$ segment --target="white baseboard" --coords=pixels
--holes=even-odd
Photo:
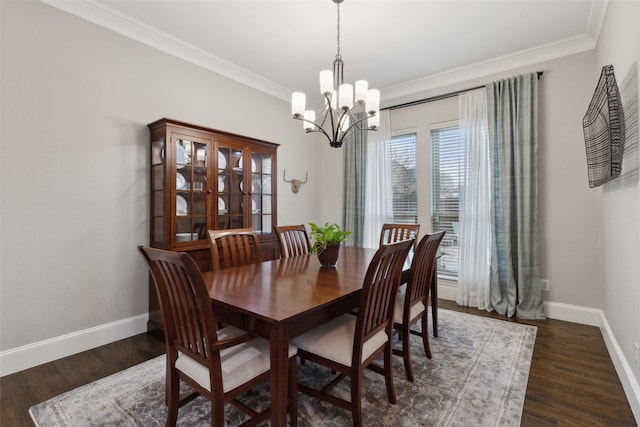
[[[603,314],[601,310],[592,308],[567,304],[554,302],[544,302],[544,309],[546,317],[548,318],[599,327],[601,317]]]
[[[0,352],[0,377],[77,353],[145,332],[148,318],[148,314],[143,314],[91,328],[15,348]]]
[[[640,385],[633,372],[628,360],[625,357],[623,352],[611,330],[607,320],[603,312],[601,312],[599,326],[601,331],[610,356],[621,382],[628,400],[637,423],[640,424]]]
[[[454,301],[456,300],[456,296],[457,288],[456,284],[449,284],[446,280],[438,279],[438,284],[437,289],[438,295],[437,295],[439,299],[442,299]]]
[[[544,302],[545,317],[549,318],[599,327],[601,324],[602,311],[598,309],[554,302]],[[455,282],[450,282],[445,279],[438,279],[438,298],[447,300],[456,301],[457,286]]]

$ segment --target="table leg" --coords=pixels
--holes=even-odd
[[[273,328],[270,334],[271,392],[271,425],[274,427],[283,427],[287,425],[287,410],[288,374],[288,337],[286,333],[278,328]]]
[[[432,324],[433,334],[436,338],[438,336],[437,321],[437,271],[436,267],[434,264],[432,275],[430,286],[431,296],[432,320]]]

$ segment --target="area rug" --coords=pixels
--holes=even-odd
[[[520,426],[529,370],[536,336],[536,327],[440,309],[439,314],[439,337],[430,336],[433,359],[426,359],[420,337],[412,336],[412,358],[415,380],[412,384],[406,378],[401,358],[394,356],[394,382],[398,404],[388,403],[383,376],[368,370],[364,372],[362,405],[364,426]],[[30,408],[31,416],[37,426],[164,426],[166,418],[165,394],[165,357],[161,356],[154,359],[60,395]],[[299,393],[299,426],[351,426],[351,413]],[[179,410],[179,426],[210,426],[210,403],[201,397]],[[325,383],[331,376],[331,372],[312,363],[299,364],[299,381],[308,384]],[[266,384],[247,395],[246,402],[258,408],[269,404],[269,390]],[[230,405],[226,406],[227,425],[237,425],[245,417]],[[334,391],[349,400],[348,379]]]

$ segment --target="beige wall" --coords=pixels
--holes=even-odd
[[[138,43],[39,2],[1,2],[2,93],[1,166],[1,350],[6,350],[147,313],[147,269],[135,246],[148,242],[148,131],[145,125],[163,116],[281,143],[279,154],[279,218],[281,223],[301,223],[315,218],[317,172],[313,159],[317,145],[304,137],[299,122],[290,119],[290,107],[286,103]],[[295,196],[281,177],[283,167],[289,176],[303,177],[308,169],[309,180]]]
[[[629,85],[635,93],[635,111],[628,105],[629,93],[623,86],[631,77],[631,68],[638,67],[640,60],[640,27],[637,22],[640,15],[640,1],[610,1],[596,51],[596,62],[590,71],[592,86],[596,84],[602,65],[613,65],[618,86],[622,92],[628,136],[623,160],[622,177],[596,190],[601,196],[603,256],[604,267],[603,310],[620,348],[629,364],[630,369],[636,380],[636,400],[632,407],[640,420],[640,387],[640,361],[636,362],[639,355],[634,346],[640,344],[640,187],[638,175],[640,152],[638,145],[638,96],[639,78],[636,70],[634,85]]]

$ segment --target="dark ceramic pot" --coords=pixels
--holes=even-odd
[[[336,266],[339,255],[339,251],[341,244],[337,243],[338,244],[328,244],[326,248],[322,252],[318,253],[318,258],[322,267],[332,268]]]

